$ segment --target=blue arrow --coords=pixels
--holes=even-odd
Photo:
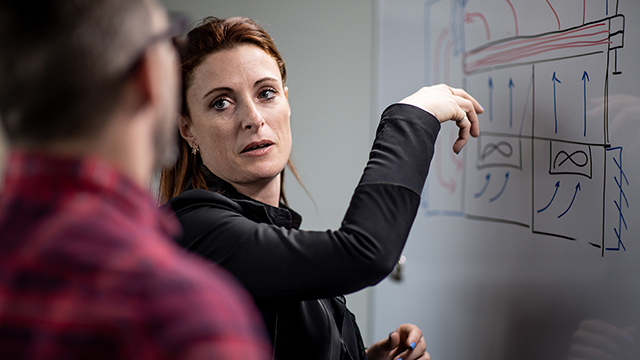
[[[494,86],[492,77],[489,77],[488,81],[489,93],[489,120],[492,121],[493,121],[493,92]]]
[[[587,137],[586,136],[587,118],[587,84],[590,80],[587,72],[585,70],[582,77],[582,79],[584,83],[584,132],[583,136]]]
[[[556,81],[557,83],[561,83],[561,82],[556,76],[556,72],[554,72],[553,75],[552,80],[553,84],[554,96],[554,105],[555,125],[555,133],[557,133],[557,105],[556,86]]]
[[[505,181],[502,188],[499,193],[489,200],[491,202],[493,202],[499,198],[503,193],[506,188],[509,177],[509,173],[508,171],[505,175]]]
[[[486,181],[484,187],[478,193],[474,194],[474,197],[477,198],[481,197],[487,189],[490,181],[490,178],[491,176],[489,172],[486,176]]]
[[[513,81],[510,77],[508,87],[509,85],[510,99],[510,127],[512,127],[513,119],[513,89],[515,86],[514,82]]]
[[[539,213],[546,210],[551,204],[553,202],[558,191],[558,189],[560,185],[560,181],[559,181],[555,184],[555,188],[556,188],[551,200],[550,201],[545,207],[536,211]]]
[[[559,218],[563,216],[569,211],[572,206],[577,195],[577,192],[581,190],[580,182],[578,182],[576,186],[574,194],[571,202],[568,208],[561,214],[557,217]]]

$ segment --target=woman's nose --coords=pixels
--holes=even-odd
[[[245,107],[244,115],[242,113],[242,128],[248,130],[256,130],[265,123],[262,115],[259,111],[255,104],[249,101]]]

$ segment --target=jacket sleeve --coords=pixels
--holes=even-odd
[[[430,114],[414,106],[395,103],[383,112],[369,160],[339,229],[330,231],[307,231],[283,228],[253,221],[241,215],[237,204],[222,195],[204,190],[192,190],[192,196],[171,203],[183,226],[188,243],[183,245],[225,267],[243,283],[256,299],[283,299],[300,300],[324,298],[356,291],[379,282],[391,271],[403,248],[420,203],[420,196],[434,151],[434,144],[441,124]]]

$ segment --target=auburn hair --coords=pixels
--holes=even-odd
[[[182,104],[181,115],[190,118],[186,97],[187,91],[192,84],[195,69],[211,54],[219,51],[231,49],[241,45],[250,44],[257,46],[271,56],[276,62],[279,68],[283,83],[286,83],[286,66],[273,40],[263,28],[250,18],[234,17],[222,19],[214,17],[207,17],[198,25],[189,32],[184,40],[180,51],[182,75]],[[202,160],[199,152],[193,154],[188,143],[178,134],[177,138],[179,153],[175,166],[162,168],[160,183],[160,202],[164,203],[181,193],[186,188],[190,181],[194,189],[207,189],[205,178],[202,168]],[[297,180],[301,183],[299,175],[289,158],[287,165]],[[281,187],[280,200],[286,204],[287,200],[282,189],[284,178],[284,169],[281,174]]]

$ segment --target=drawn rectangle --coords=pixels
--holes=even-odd
[[[478,140],[477,169],[483,169],[493,167],[504,167],[509,168],[522,169],[522,145],[520,137],[511,137],[496,135],[481,134]]]
[[[466,74],[471,74],[482,71],[487,71],[499,68],[550,61],[560,58],[568,58],[587,55],[595,53],[605,52],[610,47],[610,22],[606,20],[601,20],[577,27],[561,31],[550,32],[534,36],[510,38],[496,41],[469,51],[463,54],[463,69]]]
[[[609,28],[610,35],[609,38],[610,43],[609,44],[609,50],[612,50],[622,48],[624,44],[624,33],[625,19],[623,15],[619,15],[611,18]]]
[[[568,175],[581,175],[591,179],[592,175],[593,162],[592,159],[591,146],[582,144],[577,144],[559,141],[550,141],[550,147],[549,174]]]

